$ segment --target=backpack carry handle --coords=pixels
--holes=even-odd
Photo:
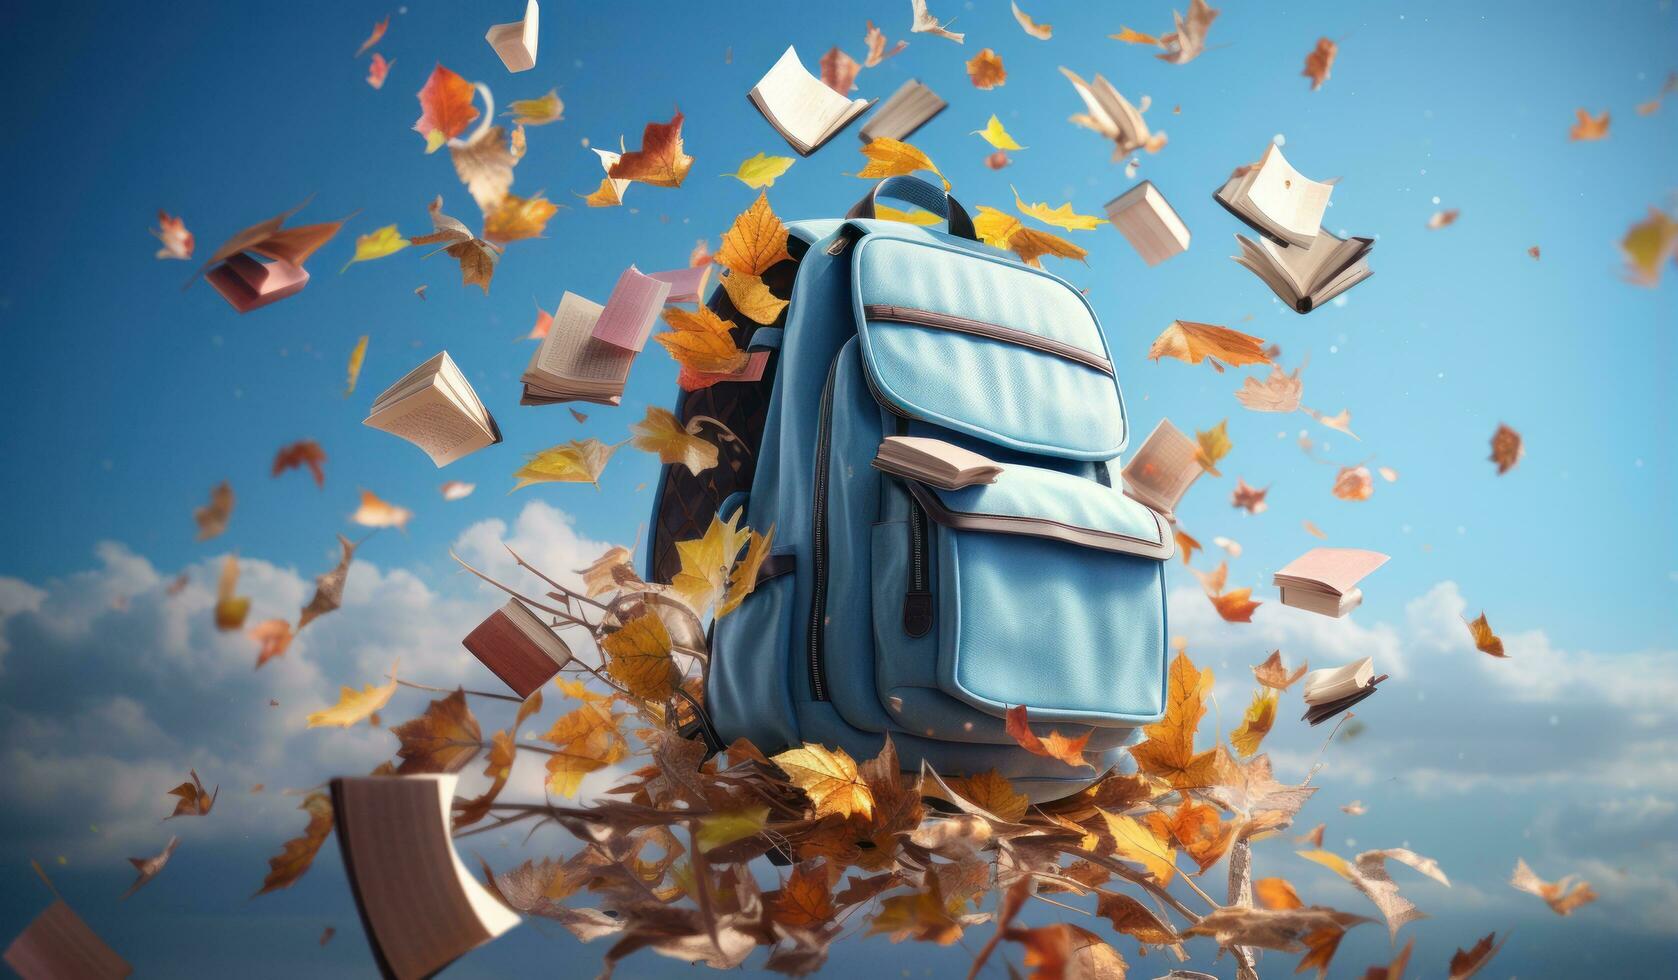
[[[972,220],[964,208],[951,196],[933,184],[912,176],[894,176],[882,180],[847,213],[846,218],[875,218],[877,199],[884,196],[917,206],[947,220],[949,234],[976,241],[978,237]]]

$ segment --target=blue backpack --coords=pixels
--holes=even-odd
[[[763,277],[790,304],[774,326],[758,326],[735,312],[719,288],[710,307],[734,324],[741,346],[771,352],[761,381],[722,383],[679,397],[676,415],[720,418],[749,449],[696,476],[674,463],[661,471],[645,568],[649,581],[668,582],[679,568],[675,542],[700,537],[714,515],[743,511],[743,524],[774,533],[772,552],[744,604],[714,624],[705,692],[706,735],[714,744],[744,736],[768,753],[810,741],[872,758],[889,734],[907,771],[924,761],[946,777],[997,770],[1036,803],[1076,793],[1104,774],[1139,728],[1164,715],[1167,641],[1164,566],[1175,550],[1168,521],[1115,487],[1116,458],[1128,441],[1126,413],[1104,336],[1088,301],[1067,282],[977,241],[971,217],[942,190],[912,177],[882,180],[844,219],[796,221],[788,225],[790,256]],[[963,446],[1003,464],[995,483],[948,490],[886,474],[870,465],[884,436],[930,436]],[[1028,752],[1005,729],[1005,713],[1022,704],[1037,734],[1088,735],[1089,770]],[[948,232],[873,217],[881,196],[915,204],[947,221]]]

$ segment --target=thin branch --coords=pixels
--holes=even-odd
[[[605,613],[607,607],[593,598],[577,593],[555,581],[545,574],[531,565],[503,541],[503,547],[512,555],[519,566],[525,569],[555,588],[578,600],[594,606]]]
[[[506,701],[518,704],[522,704],[524,700],[517,697],[498,693],[456,688],[454,689],[421,684],[400,679],[388,673],[385,676],[394,680],[401,686],[430,692],[451,694],[460,689],[464,694],[491,699]]]
[[[448,554],[461,566],[482,580],[530,606],[567,620],[574,619],[569,614],[532,599],[481,572],[459,557],[451,548]]]
[[[1201,917],[1180,900],[1145,875],[1130,868],[1115,859],[1081,847],[1062,846],[1057,849],[1065,853],[1085,859],[1149,891],[1181,915],[1191,923],[1198,922]],[[1220,907],[1214,901],[1213,908]]]

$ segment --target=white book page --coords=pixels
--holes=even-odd
[[[554,316],[549,332],[531,363],[530,371],[547,381],[561,383],[567,380],[606,381],[622,381],[627,375],[635,353],[593,339],[592,332],[604,307],[567,291]]]
[[[480,422],[468,415],[456,401],[438,385],[431,385],[369,416],[364,424],[390,433],[411,442],[429,455],[437,466],[441,467],[491,443],[494,438]]]
[[[1287,162],[1276,146],[1272,143],[1246,191],[1245,198],[1260,215],[1283,233],[1282,237],[1307,243],[1317,234],[1332,191],[1332,185],[1310,180],[1299,173]]]
[[[834,91],[808,72],[799,61],[794,48],[790,47],[753,89],[763,108],[777,125],[805,145],[817,146],[852,110],[853,102]]]
[[[449,395],[483,427],[488,428],[489,413],[462,372],[445,351],[440,355],[441,361],[438,377],[443,383]]]
[[[446,351],[429,359],[389,386],[376,397],[371,410],[375,412],[431,383],[440,368]]]

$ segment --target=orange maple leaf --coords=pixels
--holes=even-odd
[[[1007,709],[1005,727],[1007,733],[1022,747],[1034,754],[1059,760],[1070,766],[1087,766],[1091,765],[1083,756],[1083,750],[1091,735],[1088,731],[1076,739],[1063,736],[1056,730],[1052,730],[1047,738],[1040,738],[1030,728],[1025,705],[1017,705]]]
[[[1206,709],[1204,700],[1213,683],[1213,671],[1197,669],[1185,651],[1179,651],[1170,666],[1166,716],[1159,722],[1144,727],[1145,740],[1130,749],[1140,772],[1165,779],[1178,789],[1209,786],[1220,782],[1225,757],[1220,747],[1198,753],[1194,751],[1195,733]]]
[[[609,169],[608,175],[611,179],[632,180],[652,186],[679,187],[692,166],[693,158],[684,153],[681,131],[684,117],[679,110],[668,123],[648,123],[644,129],[641,149],[623,154]]]
[[[426,153],[433,153],[449,139],[459,136],[480,113],[473,103],[475,87],[461,76],[438,63],[417,96],[423,112],[412,128],[426,139]]]

